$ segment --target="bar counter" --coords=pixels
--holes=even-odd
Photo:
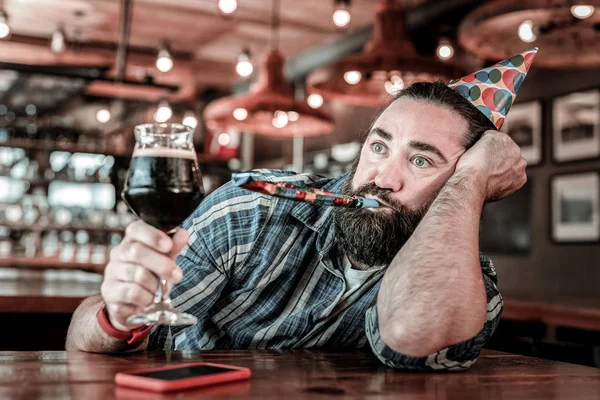
[[[69,398],[74,399],[147,399],[196,398],[298,399],[306,398],[441,399],[525,399],[529,400],[566,399],[597,399],[600,392],[600,369],[593,368],[485,350],[476,364],[465,372],[413,373],[397,371],[383,366],[370,352],[333,352],[305,350],[261,351],[152,352],[114,355],[106,355],[77,352],[0,352],[0,399],[15,399]],[[166,394],[159,394],[117,387],[113,380],[117,372],[135,369],[174,365],[198,361],[222,363],[247,367],[252,370],[252,378],[248,381]]]

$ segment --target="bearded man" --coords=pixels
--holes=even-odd
[[[139,220],[128,227],[124,241],[113,251],[106,269],[101,295],[86,299],[75,312],[67,341],[67,349],[97,352],[116,352],[140,350],[272,349],[295,348],[369,348],[385,365],[408,370],[463,370],[472,365],[499,322],[503,302],[496,286],[496,274],[490,260],[479,252],[479,225],[484,202],[504,198],[526,183],[525,162],[518,147],[507,135],[496,130],[496,119],[472,101],[477,93],[467,84],[452,87],[440,83],[416,83],[402,91],[376,118],[364,138],[362,149],[349,174],[327,179],[305,174],[260,170],[253,172],[259,179],[373,198],[381,204],[377,209],[342,209],[286,200],[244,190],[230,182],[209,195],[172,238]],[[151,328],[127,325],[125,320],[152,302],[156,288],[156,275],[171,278],[173,306],[198,318],[199,322],[192,326],[158,326]],[[109,331],[97,322],[103,318],[112,326]],[[507,61],[524,64],[522,56]],[[499,107],[505,114],[510,104]],[[522,78],[513,89],[515,95]]]

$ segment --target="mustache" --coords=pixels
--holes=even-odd
[[[396,211],[400,212],[402,208],[402,204],[391,198],[389,190],[382,189],[372,182],[360,186],[357,190],[354,191],[353,195],[364,197],[368,195],[375,197],[385,203],[387,203],[383,205],[389,206]]]

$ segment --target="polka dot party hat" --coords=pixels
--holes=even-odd
[[[450,81],[448,86],[463,96],[489,119],[499,131],[509,110],[513,103],[539,48],[536,47],[532,49],[502,61],[490,67],[485,68],[461,78]]]

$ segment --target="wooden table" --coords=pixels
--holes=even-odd
[[[224,398],[279,399],[323,398],[422,399],[528,399],[598,399],[600,395],[600,369],[568,364],[485,350],[476,364],[466,372],[450,373],[405,373],[385,367],[368,352],[327,352],[304,350],[290,351],[244,351],[168,352],[124,354],[114,356],[76,352],[0,352],[0,399],[70,398],[75,399],[119,399]],[[113,382],[116,372],[139,368],[172,365],[195,361],[205,361],[232,364],[251,368],[253,375],[250,381],[172,394],[157,394],[116,387]]]

